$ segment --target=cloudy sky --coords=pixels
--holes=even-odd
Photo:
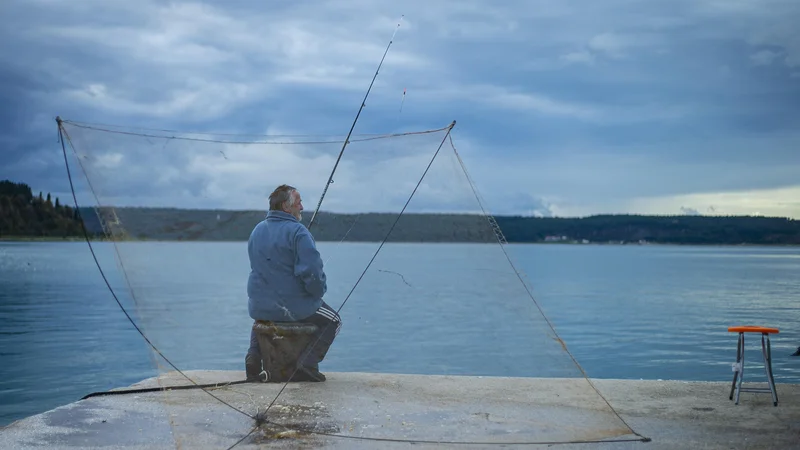
[[[323,135],[334,144],[246,146],[115,135],[73,127],[69,129],[102,195],[130,203],[262,207],[264,194],[283,181],[303,188],[306,209],[313,210],[345,135],[401,15],[401,25],[356,128],[357,135],[443,128],[456,119],[452,139],[492,212],[570,216],[600,213],[717,214],[762,214],[800,218],[800,2],[795,0],[489,1],[347,1],[282,2],[245,0],[210,2],[4,0],[1,5],[0,52],[0,177],[29,183],[36,191],[68,192],[54,118],[133,127],[243,134]],[[418,137],[357,142],[347,149],[322,209],[347,204],[356,209],[379,209],[408,195],[443,136],[442,132]],[[448,210],[461,203],[469,187],[461,182],[448,144],[419,201]],[[308,139],[276,136],[272,141]]]

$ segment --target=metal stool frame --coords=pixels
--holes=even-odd
[[[778,398],[771,365],[771,351],[769,334],[780,332],[777,328],[772,328],[753,326],[739,326],[727,328],[729,332],[738,332],[737,355],[736,363],[733,366],[734,372],[734,376],[729,397],[733,401],[735,393],[735,404],[739,405],[740,395],[741,392],[762,393],[770,393],[773,401],[773,405],[777,406],[778,402]],[[768,388],[746,387],[742,387],[744,376],[744,354],[745,344],[744,333],[761,333],[762,358],[763,357],[768,384]]]

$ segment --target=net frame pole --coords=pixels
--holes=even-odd
[[[379,63],[360,106],[353,122],[344,141],[341,149],[335,162],[316,207],[307,227],[310,230],[319,211],[325,196],[331,184],[333,184],[333,177],[345,150],[363,109],[366,105],[366,101],[369,95],[387,54],[392,44],[397,31],[401,24],[403,16],[402,15],[397,25]]]

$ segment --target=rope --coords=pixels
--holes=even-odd
[[[244,436],[237,441],[232,445],[225,450],[231,450],[246,439],[251,435],[259,428],[260,424],[256,418],[257,422],[256,425]]]
[[[68,121],[61,121],[61,123],[67,123],[75,127],[116,134],[133,136],[186,141],[230,144],[249,145],[312,145],[335,144],[342,143],[342,140],[293,141],[273,141],[265,140],[261,141],[257,140],[246,141],[242,140],[228,140],[204,138],[199,138],[175,135],[169,136],[146,133],[139,133],[130,131],[114,130],[97,126],[86,125]],[[443,128],[428,130],[388,134],[382,134],[374,135],[357,139],[350,139],[344,142],[363,142],[407,136],[431,134],[440,132],[446,130],[447,126]]]
[[[264,412],[253,416],[239,409],[205,389],[218,388],[248,382],[244,380],[224,383],[198,384],[179,369],[152,343],[138,326],[121,303],[105,274],[94,251],[89,234],[81,218],[81,224],[84,236],[97,267],[107,287],[118,305],[133,326],[152,349],[177,372],[190,381],[192,385],[172,386],[91,393],[81,400],[92,397],[189,389],[201,389],[222,404],[256,421],[256,425],[244,436],[227,449],[232,449],[254,433],[264,423],[272,424],[288,430],[329,437],[378,442],[492,446],[497,445],[543,445],[648,441],[651,440],[634,431],[599,392],[580,365],[557,334],[523,279],[503,245],[507,242],[492,216],[487,213],[479,194],[452,140],[451,132],[455,124],[455,120],[447,127],[435,130],[385,135],[379,135],[361,140],[370,140],[417,134],[425,134],[446,131],[445,135],[402,209],[365,268],[337,311],[337,315],[342,310],[382,249],[413,198],[439,153],[445,141],[448,140],[477,200],[481,210],[489,222],[511,267],[522,283],[531,299],[542,314],[560,343],[592,387],[614,413],[638,439],[623,439],[601,440],[495,442],[424,440],[384,438],[345,435],[320,431],[303,430],[267,420],[266,414],[279,398],[299,369],[298,367],[281,388]],[[77,155],[69,135],[63,127],[63,123],[69,123],[73,126],[114,133],[154,137],[165,137],[136,133],[123,132],[69,122],[56,118],[60,140],[71,191],[76,210],[80,216],[79,207],[66,152],[65,137],[73,151]],[[255,144],[281,144],[277,142],[243,142],[171,137],[170,139],[198,140],[209,142]],[[333,143],[337,141],[291,142],[291,144],[310,143]],[[319,337],[309,349],[314,347],[319,341]]]
[[[282,424],[268,420],[267,413],[275,403],[296,374],[300,368],[296,368],[264,411],[254,416],[244,413],[256,421],[256,425],[226,450],[230,450],[246,440],[250,436],[263,424],[269,424],[277,426],[289,431],[314,435],[362,441],[419,444],[498,446],[517,445],[550,445],[637,442],[641,441],[650,442],[649,438],[644,437],[632,430],[630,426],[619,416],[610,404],[608,405],[633,434],[640,437],[636,439],[578,440],[564,441],[528,441],[506,442],[468,441],[457,441],[387,438],[363,436],[356,436],[320,431],[306,430]],[[389,237],[410,203],[439,153],[445,141],[449,139],[451,145],[478,201],[484,216],[491,217],[486,211],[474,185],[463,163],[454,146],[450,132],[455,124],[455,120],[450,126],[446,128],[447,132],[399,214],[365,268],[343,302],[337,310],[337,315],[341,311],[367,272]],[[99,396],[105,396],[173,390],[192,389],[210,387],[225,387],[229,385],[240,384],[247,382],[243,380],[234,382],[200,385],[196,384],[170,387],[135,389],[94,393],[87,395],[83,399]],[[503,247],[504,252],[516,274],[520,275],[510,258]],[[501,234],[498,238],[501,244],[506,240],[498,229]],[[208,393],[229,407],[231,405]],[[312,348],[319,342],[319,338],[308,348]],[[538,305],[526,285],[528,293],[534,301]],[[601,398],[606,399],[598,392]],[[331,326],[330,322],[326,327]]]
[[[181,390],[211,388],[220,388],[239,384],[250,383],[246,380],[231,381],[233,382],[203,384],[166,386],[163,386],[155,388],[143,388],[120,390],[95,392],[88,394],[81,398],[81,400],[85,400],[89,398],[106,396],[155,392],[174,390]]]
[[[530,289],[517,268],[505,247],[506,240],[495,220],[486,210],[477,189],[464,164],[453,142],[452,137],[448,135],[451,147],[464,173],[482,212],[489,222],[498,240],[501,249],[511,267],[523,286],[526,292],[533,302],[539,311],[559,343],[580,371],[586,380],[592,388],[626,427],[634,434],[638,436],[645,442],[649,442],[650,438],[645,437],[634,431],[630,425],[624,420],[610,404],[591,381],[583,368],[568,349],[565,342],[560,338],[553,325],[547,317],[539,304],[534,297]]]
[[[228,133],[203,131],[181,130],[143,127],[124,125],[101,123],[96,123],[80,121],[61,119],[64,124],[79,125],[89,128],[99,127],[106,128],[115,128],[155,132],[166,133],[174,133],[194,135],[219,136],[254,137],[270,138],[281,137],[287,138],[334,137],[338,138],[343,136],[339,134],[279,134],[237,133]],[[356,133],[355,136],[379,136],[379,133]]]
[[[338,315],[342,309],[350,298],[383,247],[415,194],[440,151],[455,124],[454,120],[447,128],[447,132],[430,161],[405,204],[368,263],[344,300],[337,310]],[[299,369],[297,366],[293,372],[264,412],[265,416],[268,411],[275,403]],[[314,343],[308,347],[310,349],[317,345],[323,333],[318,333],[318,336]],[[333,323],[329,322],[323,331],[330,327]]]
[[[81,226],[83,233],[91,254],[102,278],[116,302],[127,318],[137,331],[152,349],[174,369],[192,383],[199,386],[197,383],[186,375],[176,366],[155,346],[138,326],[124,307],[120,301],[105,274],[94,251],[88,232],[80,215],[80,211],[69,165],[64,137],[65,133],[71,147],[75,153],[75,150],[69,136],[63,128],[61,119],[58,116],[56,119],[59,131],[59,139],[61,146],[71,192],[76,211],[80,219]],[[201,389],[207,394],[234,410],[252,419],[253,416],[237,408],[204,389]]]
[[[366,105],[366,101],[369,95],[387,54],[392,44],[397,31],[400,26],[399,21],[379,63],[356,115],[347,134],[329,177],[323,190],[318,203],[308,225],[309,230],[310,230],[322,204],[324,198],[331,184],[333,184],[333,177],[345,150],[363,109]],[[401,22],[403,16],[401,16]]]

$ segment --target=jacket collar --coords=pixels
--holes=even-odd
[[[266,217],[267,220],[271,219],[276,220],[288,220],[296,222],[299,222],[294,216],[290,214],[283,211],[273,210],[269,210]]]

